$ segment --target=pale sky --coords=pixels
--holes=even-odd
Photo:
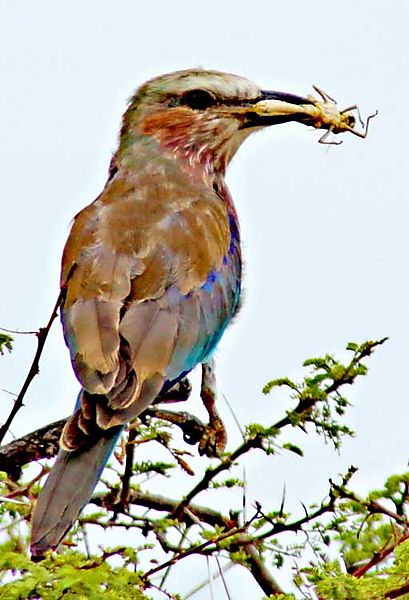
[[[329,352],[341,355],[346,342],[390,336],[390,341],[369,361],[370,373],[353,390],[354,405],[348,419],[358,436],[346,442],[341,457],[312,436],[304,439],[305,459],[286,455],[271,461],[260,477],[259,457],[246,461],[247,505],[256,499],[270,509],[279,506],[284,482],[293,508],[325,496],[328,477],[334,477],[352,463],[360,468],[354,484],[362,492],[381,485],[387,475],[406,470],[408,455],[408,392],[406,388],[409,299],[407,273],[409,207],[407,187],[409,6],[404,0],[290,1],[165,1],[47,0],[2,2],[0,6],[0,162],[2,169],[1,236],[2,240],[0,326],[32,331],[45,324],[58,293],[60,257],[72,217],[101,192],[126,100],[139,84],[160,73],[198,65],[240,74],[267,88],[306,96],[316,83],[339,101],[340,107],[358,103],[363,117],[379,109],[365,141],[345,133],[341,147],[318,145],[319,132],[297,124],[276,126],[250,138],[238,152],[227,177],[240,216],[245,262],[245,299],[241,313],[223,339],[216,356],[220,397],[225,394],[242,424],[259,420],[268,425],[287,408],[278,395],[266,399],[261,392],[262,384],[278,376],[300,377],[304,358]],[[42,358],[41,369],[11,430],[17,436],[70,413],[78,388],[57,322]],[[18,392],[35,350],[34,338],[16,337],[14,353],[0,359],[0,420],[4,419],[11,407],[11,396],[3,390]],[[236,568],[227,577],[233,599],[262,598],[262,591]],[[175,589],[185,592],[206,575],[195,562],[195,572],[185,570]],[[238,431],[221,397],[220,406],[228,424],[231,444],[239,441]],[[194,596],[198,600],[210,598],[208,589]]]

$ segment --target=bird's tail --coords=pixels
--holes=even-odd
[[[121,432],[124,427],[118,426],[109,429],[97,440],[90,445],[71,452],[60,450],[52,470],[44,486],[39,495],[32,518],[31,554],[34,559],[39,559],[44,556],[46,551],[57,547],[78,516],[82,509],[88,502]]]

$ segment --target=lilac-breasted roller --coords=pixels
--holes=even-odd
[[[239,226],[236,211],[224,179],[226,168],[240,145],[251,133],[265,126],[290,121],[320,126],[304,107],[313,107],[313,100],[284,93],[264,91],[244,78],[220,72],[195,69],[168,74],[151,80],[138,89],[124,115],[118,148],[111,162],[107,183],[98,198],[76,216],[63,253],[61,281],[65,294],[61,308],[63,328],[75,373],[82,387],[74,412],[65,425],[60,442],[61,450],[37,502],[33,517],[31,550],[34,557],[41,557],[47,550],[56,548],[90,498],[117,439],[124,426],[148,407],[160,393],[170,388],[197,365],[207,362],[239,306],[241,282],[241,259]]]

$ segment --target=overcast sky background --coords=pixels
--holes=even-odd
[[[0,160],[2,176],[1,205],[1,269],[0,326],[34,330],[46,323],[58,292],[60,257],[73,215],[97,196],[104,184],[121,117],[128,97],[139,84],[158,74],[195,65],[243,74],[265,88],[306,95],[316,83],[337,99],[341,107],[358,103],[364,117],[379,108],[366,141],[345,133],[341,147],[318,145],[319,132],[296,124],[276,126],[254,136],[245,143],[232,163],[227,179],[241,220],[245,268],[245,301],[239,317],[224,338],[217,353],[219,390],[228,398],[240,422],[271,422],[285,410],[279,395],[266,399],[260,389],[267,380],[280,376],[302,377],[301,363],[306,357],[332,352],[342,356],[345,343],[390,336],[390,341],[369,361],[370,373],[353,390],[354,407],[348,417],[358,436],[346,442],[341,457],[312,437],[305,439],[305,459],[287,455],[271,461],[269,469],[261,471],[259,456],[247,461],[247,505],[257,498],[269,510],[279,505],[284,482],[294,510],[325,495],[328,480],[352,463],[360,468],[354,483],[361,492],[380,486],[387,475],[405,470],[408,456],[408,291],[409,207],[407,190],[409,5],[402,0],[246,2],[211,0],[201,3],[182,1],[6,1],[0,2]],[[42,358],[41,369],[11,430],[17,436],[70,413],[78,389],[59,326],[56,322]],[[7,391],[18,392],[35,350],[35,338],[17,337],[13,354],[0,358],[0,420],[8,414],[12,401]],[[227,576],[233,600],[263,597],[260,591],[237,567]],[[169,587],[185,592],[204,576],[197,560]],[[223,400],[220,407],[227,420],[232,445],[241,438]],[[198,600],[210,598],[208,589],[194,597]]]

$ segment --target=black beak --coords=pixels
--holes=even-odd
[[[246,106],[245,117],[242,122],[242,128],[261,127],[294,121],[306,124],[306,125],[313,124],[314,120],[310,112],[307,107],[314,106],[315,103],[313,99],[284,92],[262,90],[260,95],[257,99],[245,102]]]
[[[277,100],[288,103],[294,105],[298,105],[313,104],[311,99],[284,92],[261,90],[261,96],[258,101],[269,100]]]

